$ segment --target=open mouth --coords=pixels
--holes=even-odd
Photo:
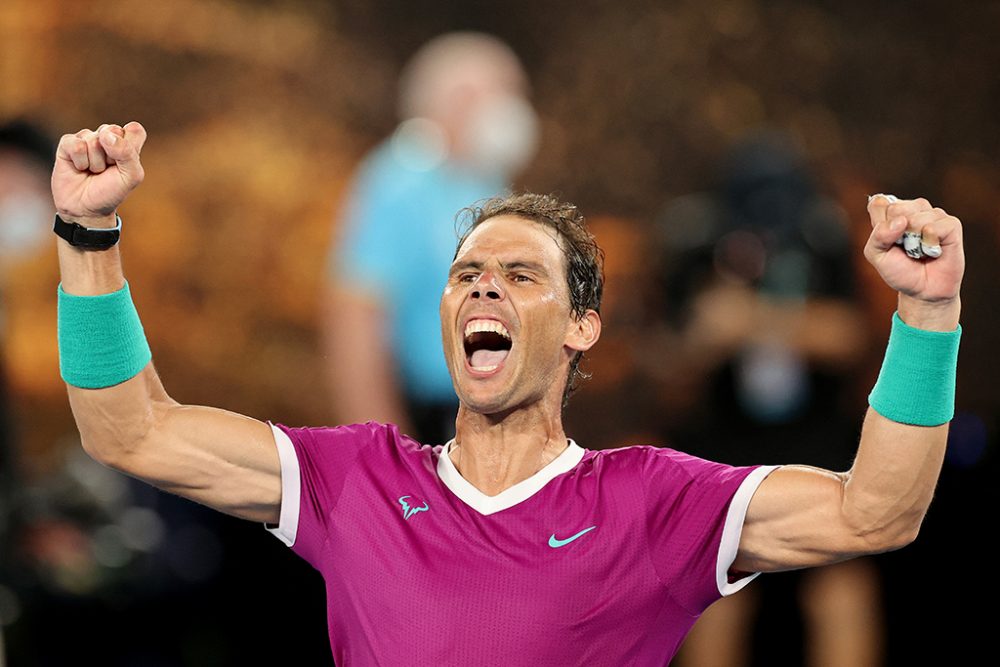
[[[495,320],[479,319],[473,319],[466,324],[464,335],[464,347],[468,363],[473,371],[481,373],[489,373],[500,367],[509,354],[512,344],[509,332],[503,324]]]

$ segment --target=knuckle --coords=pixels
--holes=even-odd
[[[914,201],[919,207],[928,209],[932,208],[930,202],[926,198],[920,197],[914,200]]]

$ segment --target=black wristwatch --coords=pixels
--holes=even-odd
[[[112,247],[119,242],[122,224],[121,218],[116,214],[115,216],[117,224],[116,228],[87,228],[77,223],[64,221],[57,213],[55,217],[54,232],[73,246],[88,250],[105,250]]]

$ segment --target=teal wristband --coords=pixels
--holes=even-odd
[[[921,426],[935,426],[950,422],[954,413],[957,358],[962,329],[960,324],[954,332],[940,332],[918,329],[904,324],[897,312],[893,315],[891,332],[884,361],[877,381],[869,397],[869,405],[881,415],[895,422]]]
[[[78,296],[67,294],[60,284],[58,288],[58,341],[60,360],[60,373],[65,382],[76,387],[94,389],[116,385],[137,375],[151,361],[151,353],[127,283],[120,290],[107,294],[92,296]]]

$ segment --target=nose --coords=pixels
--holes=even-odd
[[[505,294],[500,282],[492,271],[483,271],[479,276],[473,285],[470,296],[474,299],[504,300]]]

